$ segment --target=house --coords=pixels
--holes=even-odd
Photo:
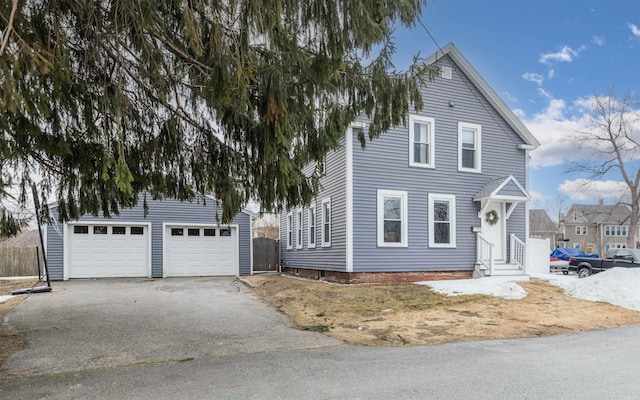
[[[571,206],[566,214],[560,216],[561,230],[566,243],[565,247],[572,247],[579,248],[586,252],[604,254],[609,248],[626,248],[629,229],[630,209],[627,205],[604,205],[602,198],[597,205],[581,205],[575,204]]]
[[[424,110],[407,115],[408,126],[396,126],[362,149],[356,135],[367,131],[367,120],[361,117],[347,131],[341,141],[341,148],[327,155],[321,189],[311,206],[286,209],[281,215],[281,259],[283,272],[311,278],[348,283],[462,278],[502,274],[526,276],[527,202],[531,197],[526,189],[528,152],[540,145],[536,139],[451,43],[426,60],[441,67],[441,75],[423,89]]]
[[[529,212],[529,237],[539,239],[549,239],[550,247],[550,252],[557,247],[556,240],[558,228],[556,223],[551,219],[545,210],[541,209],[531,209]]]
[[[246,275],[252,274],[252,238],[251,225],[254,214],[248,211],[239,212],[229,225],[217,224],[216,216],[221,214],[218,203],[210,197],[199,196],[192,202],[181,202],[177,200],[159,200],[147,199],[148,213],[144,214],[142,195],[137,206],[129,209],[121,209],[119,214],[108,219],[86,215],[75,221],[60,223],[55,205],[51,207],[52,222],[46,229],[46,251],[49,274],[52,280],[65,280],[71,278],[131,277],[161,278],[165,277],[188,276]]]

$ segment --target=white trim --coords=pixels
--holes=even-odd
[[[67,223],[64,223],[63,226],[63,280],[69,280],[69,275],[68,273],[69,269],[69,249],[68,240],[69,236],[68,235],[69,231]]]
[[[166,233],[168,227],[194,227],[203,228],[226,229],[235,229],[236,234],[235,237],[235,241],[234,262],[236,271],[238,276],[240,275],[239,254],[240,251],[239,246],[239,239],[240,233],[238,224],[229,225],[183,222],[162,222],[162,277],[167,278],[167,267],[166,269],[167,261],[167,240]]]
[[[408,247],[408,195],[407,191],[386,190],[378,189],[377,192],[377,243],[378,247]],[[401,210],[401,242],[384,242],[384,197],[400,197],[402,209]]]
[[[303,216],[302,209],[298,209],[297,211],[296,209],[295,232],[295,245],[296,249],[302,249],[303,247]]]
[[[429,247],[442,248],[456,248],[456,202],[455,195],[442,194],[430,193],[428,196],[428,207],[429,229]],[[435,243],[434,239],[435,239],[434,235],[435,229],[434,225],[435,221],[434,216],[434,201],[445,201],[449,203],[449,209],[450,239],[450,243]]]
[[[317,238],[317,212],[315,203],[311,203],[307,211],[307,218],[308,222],[307,231],[308,236],[307,237],[307,248],[310,249],[316,248]],[[314,231],[312,236],[311,230],[311,214],[313,210],[314,219],[313,217],[314,225],[313,223]],[[314,241],[311,244],[311,238],[313,237]]]
[[[345,136],[346,164],[346,230],[345,244],[346,248],[346,272],[353,272],[353,133],[354,135],[353,128],[364,129],[364,124],[357,125],[353,124],[350,128],[348,128]]]
[[[332,223],[331,202],[331,198],[329,197],[322,200],[322,205],[321,209],[322,221],[321,227],[322,229],[321,238],[322,242],[321,243],[321,247],[331,247],[332,233]],[[328,231],[329,236],[328,241],[325,241],[325,204],[328,204],[328,217],[329,233]]]
[[[481,173],[481,147],[482,149],[481,142],[481,130],[481,125],[477,124],[462,122],[458,122],[458,171],[465,172]],[[469,168],[463,167],[462,162],[462,133],[463,129],[472,130],[475,132],[475,168]]]
[[[414,115],[409,115],[409,128],[408,133],[409,155],[409,167],[429,168],[435,168],[435,119],[433,118]],[[427,125],[428,129],[427,133],[428,155],[428,163],[418,163],[414,161],[414,127],[415,123]]]
[[[250,275],[254,274],[253,253],[253,226],[254,216],[253,216],[249,214],[249,231],[250,253]],[[238,248],[237,249],[239,253],[239,242],[238,244]],[[238,231],[238,236],[240,236],[240,234]],[[240,274],[240,271],[237,272]]]
[[[69,236],[71,231],[68,227],[78,225],[88,225],[127,226],[142,226],[146,227],[148,233],[147,238],[147,250],[148,254],[147,267],[147,277],[151,279],[152,273],[152,226],[151,222],[109,221],[93,220],[89,221],[81,220],[76,221],[63,224],[63,231],[64,235],[63,240],[63,280],[68,280],[70,269],[69,262],[70,258],[69,253],[70,252],[69,245],[71,236]]]
[[[286,249],[289,250],[293,249],[293,216],[292,212],[288,212],[290,213],[287,213],[286,226]]]

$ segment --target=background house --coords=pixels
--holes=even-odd
[[[281,255],[283,271],[307,277],[346,282],[359,282],[467,278],[475,274],[524,274],[524,252],[527,218],[526,203],[530,198],[524,185],[527,181],[527,152],[540,144],[453,45],[449,44],[426,61],[440,66],[442,74],[422,90],[425,108],[407,116],[408,126],[395,126],[362,149],[358,140],[359,135],[367,136],[367,119],[361,117],[347,131],[341,141],[341,148],[327,155],[320,190],[311,206],[286,209],[281,215]],[[310,174],[316,165],[310,165],[307,170]]]
[[[550,252],[557,247],[556,241],[558,226],[549,216],[545,210],[541,209],[533,209],[529,211],[529,238],[545,239],[549,239],[550,245]]]
[[[566,247],[574,247],[579,248],[586,252],[594,252],[602,254],[610,248],[626,248],[627,239],[629,228],[630,208],[624,205],[604,205],[602,198],[597,205],[572,205],[566,214],[560,216],[560,226],[566,242]]]
[[[238,213],[229,225],[219,225],[216,216],[221,213],[219,204],[213,199],[199,195],[194,202],[181,202],[177,200],[157,200],[147,199],[148,212],[145,217],[142,195],[136,207],[120,210],[120,214],[108,219],[86,215],[75,221],[60,224],[56,206],[50,207],[51,213],[55,220],[47,227],[45,244],[49,273],[52,280],[76,278],[125,277],[149,277],[156,278],[181,276],[247,275],[252,273],[252,244],[251,221],[255,214],[245,211]]]

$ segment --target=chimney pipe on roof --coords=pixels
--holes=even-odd
[[[601,207],[604,203],[604,200],[605,199],[601,198],[599,200],[599,204]]]

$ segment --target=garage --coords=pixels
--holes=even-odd
[[[168,198],[152,198],[141,193],[137,205],[119,210],[119,213],[104,217],[84,214],[75,221],[62,222],[56,205],[50,205],[51,221],[46,230],[45,243],[47,262],[50,279],[137,277],[154,278],[200,276],[240,276],[253,274],[253,258],[252,225],[255,214],[246,210],[240,210],[228,223],[221,224],[222,203],[209,196],[197,195],[191,202]]]
[[[189,276],[214,276],[239,275],[238,254],[238,241],[237,226],[221,227],[210,225],[170,225],[166,224],[164,228],[164,269],[166,277]]]
[[[131,277],[150,277],[150,234],[149,225],[145,223],[119,224],[95,223],[68,224],[66,231],[69,238],[66,251],[68,259],[68,277],[73,278]]]

